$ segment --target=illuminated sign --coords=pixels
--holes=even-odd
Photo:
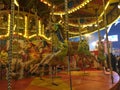
[[[118,41],[118,35],[110,35],[112,36],[108,36],[108,40],[112,42],[114,42]]]

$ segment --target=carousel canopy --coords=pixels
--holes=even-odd
[[[68,0],[68,13],[69,21],[68,19],[69,30],[69,34],[72,36],[79,35],[79,24],[80,26],[81,34],[85,34],[93,32],[101,28],[105,27],[104,21],[104,11],[106,11],[106,17],[107,25],[111,24],[116,18],[118,18],[120,11],[117,6],[118,6],[119,2],[120,4],[119,0]],[[18,6],[19,6],[20,11],[26,12],[34,14],[37,14],[42,21],[45,25],[46,27],[50,19],[51,13],[57,18],[58,22],[62,22],[61,23],[65,21],[65,0],[15,0],[18,2]],[[11,0],[0,0],[0,11],[6,10],[10,10],[11,8]],[[18,10],[18,7],[16,6],[15,5],[15,10]],[[97,24],[99,24],[99,28],[98,26]]]

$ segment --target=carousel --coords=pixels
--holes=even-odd
[[[119,90],[120,88],[119,75],[113,69],[111,63],[110,44],[109,46],[108,35],[107,30],[109,25],[119,18],[120,12],[118,6],[120,2],[119,0],[24,0],[9,0],[11,1],[4,0],[0,0],[0,90],[35,90],[33,89],[40,90],[89,90],[87,89],[94,90]],[[98,43],[96,47],[98,53],[92,53],[89,48],[89,38],[87,35],[94,32],[98,32]],[[105,56],[105,52],[104,47],[100,33],[101,28],[104,28],[106,33],[106,41],[107,53],[108,57]],[[74,37],[79,37],[78,41],[73,40]],[[109,63],[106,62],[107,58]]]

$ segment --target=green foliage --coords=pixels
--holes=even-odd
[[[102,42],[101,41],[98,45],[99,52],[98,53],[98,60],[100,61],[104,61],[106,58],[104,54],[104,47]]]
[[[103,61],[107,58],[105,56],[101,54],[101,56],[99,53],[98,58],[99,61]]]
[[[79,54],[90,55],[89,46],[86,40],[82,40],[79,42],[78,51]]]

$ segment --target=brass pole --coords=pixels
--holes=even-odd
[[[79,29],[79,33],[80,39],[81,41],[81,29],[80,18],[78,19],[78,23],[79,27],[78,25]]]
[[[14,0],[11,0],[11,10],[10,23],[10,29],[9,38],[9,42],[8,55],[8,75],[7,73],[8,79],[8,90],[9,90],[13,89],[11,87],[11,77],[12,79],[11,72],[11,64],[13,56],[12,55],[12,50],[13,44],[12,46],[13,39],[13,35],[14,21],[14,8],[15,8],[14,4]]]
[[[98,47],[102,46],[101,45],[101,38],[99,26],[99,22],[98,13],[98,9],[95,9],[96,15],[96,21],[98,34],[98,41],[99,39],[98,43]],[[98,48],[98,51],[100,51],[100,48]]]
[[[18,14],[17,25],[17,35],[19,35],[19,26],[20,28],[19,23],[19,16],[20,18],[19,14],[20,15],[19,13],[20,9],[19,11],[19,6],[17,6],[18,9],[17,14],[18,12],[17,16]]]
[[[19,21],[19,16],[20,18],[19,14],[20,16],[19,11],[19,6],[17,6],[18,10],[17,8],[17,13],[18,17],[16,18],[17,20],[17,25],[16,23],[17,27],[17,43],[19,39],[19,26],[20,28],[19,24],[20,26]],[[15,63],[18,63],[19,53],[19,51],[15,51],[17,52],[17,57],[16,61],[18,62]],[[17,69],[17,66],[16,67]]]
[[[72,90],[72,80],[70,66],[70,53],[69,40],[69,32],[68,19],[68,0],[65,0],[65,27],[66,35],[68,46],[68,70],[70,83],[70,90]]]
[[[99,26],[99,24],[98,20],[99,22],[98,17],[98,9],[95,10],[96,14],[96,18],[97,20],[96,24],[97,24],[98,36],[99,42],[101,42],[101,38]]]
[[[111,58],[110,51],[110,47],[108,38],[107,25],[106,15],[105,4],[105,0],[103,0],[103,4],[104,14],[104,22],[105,26],[106,38],[107,47],[108,59],[110,68],[110,72],[111,76],[112,84],[114,83],[113,80],[114,80],[113,75],[111,63]]]
[[[53,15],[54,11],[53,1],[52,3],[52,7],[51,14],[50,21],[49,25],[50,23],[52,28],[54,23],[55,25],[56,21],[54,21],[54,13]],[[53,73],[54,71],[54,66],[50,65],[52,66],[49,68],[51,68],[50,73],[51,71],[51,79],[52,85],[58,86],[57,85],[55,82]],[[52,53],[54,53],[54,41],[55,43],[54,38],[54,33],[53,35],[54,31],[53,30],[51,36],[52,40],[51,38],[52,45],[51,49],[52,47]]]

